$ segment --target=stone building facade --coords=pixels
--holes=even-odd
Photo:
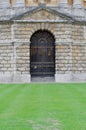
[[[53,77],[56,83],[57,82],[85,82],[86,80],[86,0],[4,0],[0,0],[0,83],[8,82],[13,83],[19,82],[20,83],[27,83],[32,81],[32,79],[42,77],[42,79],[46,79],[50,78],[51,81]]]

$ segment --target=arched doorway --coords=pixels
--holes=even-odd
[[[30,40],[31,44],[30,45],[30,69],[31,77],[38,77],[36,76],[43,77],[51,77],[55,75],[55,39],[53,35],[48,31],[44,30],[38,30],[40,31],[36,31],[32,36]]]

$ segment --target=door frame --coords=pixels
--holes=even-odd
[[[55,37],[50,31],[46,30],[38,30],[36,31],[32,34],[32,35],[30,39],[30,71],[31,79],[33,77],[31,73],[31,50],[32,38],[34,37],[34,33],[35,34],[38,32],[44,31],[50,34],[54,40],[53,45],[54,43],[53,47],[54,45],[54,75],[53,73],[54,76],[52,77],[55,77],[55,72],[56,68],[55,70],[56,66],[56,63],[55,65],[56,60],[55,49],[56,51],[55,44]],[[42,76],[37,76],[40,77]],[[46,77],[45,75],[44,77]],[[49,75],[48,77],[50,77]]]

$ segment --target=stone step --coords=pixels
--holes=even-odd
[[[55,82],[55,77],[32,77],[31,80],[31,82],[40,82],[38,83],[43,82],[43,83],[46,82],[44,83],[51,82]]]

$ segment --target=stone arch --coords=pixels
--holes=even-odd
[[[56,33],[54,32],[57,32],[53,29],[52,28],[49,23],[39,23],[37,27],[37,24],[35,25],[29,34],[29,42],[30,44],[30,40],[31,36],[35,33],[33,32],[37,32],[39,30],[45,30],[49,32],[54,36],[55,41],[56,43]]]
[[[55,35],[53,34],[54,33],[47,29],[40,29],[38,30],[37,30],[33,33],[32,34],[30,38],[30,43],[31,41],[32,36],[37,32],[42,31],[43,31],[47,32],[51,34],[54,40],[55,43],[56,39],[55,41]]]

